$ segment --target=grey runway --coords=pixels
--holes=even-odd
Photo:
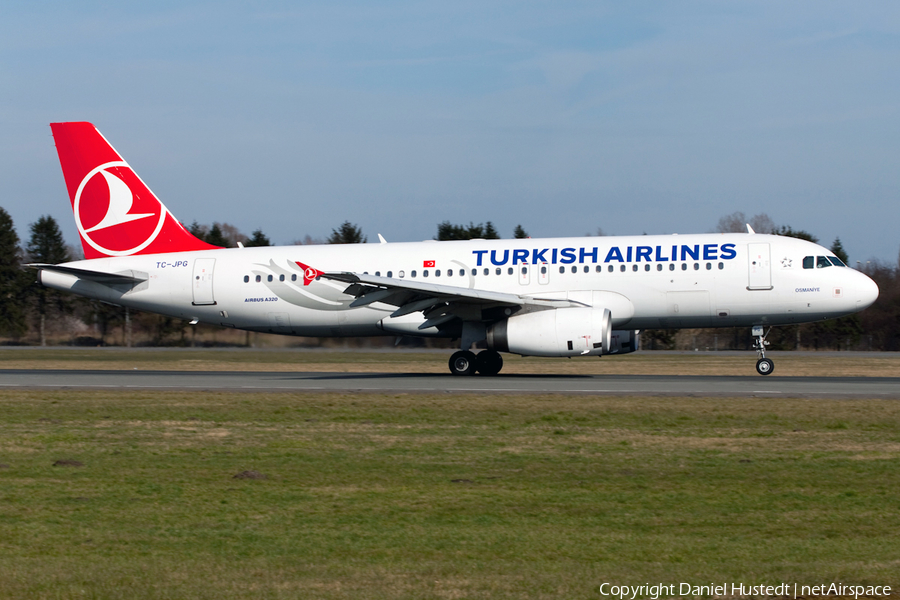
[[[501,375],[493,377],[455,377],[447,374],[232,372],[75,370],[0,370],[0,389],[106,389],[129,390],[184,390],[309,392],[324,391],[358,392],[477,393],[538,393],[695,396],[748,396],[900,399],[900,378],[854,377],[669,376],[627,375]]]

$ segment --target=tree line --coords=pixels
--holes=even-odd
[[[0,207],[0,336],[9,343],[47,343],[48,337],[65,338],[70,343],[100,344],[105,343],[130,344],[125,334],[117,340],[108,339],[113,330],[123,331],[127,321],[152,344],[189,344],[187,324],[179,319],[135,311],[50,290],[36,283],[35,270],[23,268],[26,263],[56,264],[81,258],[80,249],[67,246],[57,223],[51,216],[43,216],[28,226],[29,237],[23,244],[7,211]],[[900,263],[888,264],[877,261],[856,262],[857,267],[875,280],[881,290],[877,302],[864,312],[839,319],[799,325],[775,327],[769,337],[772,349],[819,349],[900,350]],[[644,348],[664,349],[687,347],[749,349],[752,341],[746,328],[681,331],[649,330],[642,333]],[[272,246],[270,238],[259,228],[247,236],[231,224],[214,222],[210,226],[193,222],[189,229],[193,235],[211,244],[224,247]],[[758,233],[771,233],[820,242],[812,233],[786,225],[778,226],[764,213],[749,218],[739,212],[720,218],[714,232],[746,232],[747,223]],[[437,225],[435,240],[500,239],[500,235],[493,222],[459,224],[443,221]],[[309,237],[296,241],[296,245],[366,243],[368,238],[359,226],[345,220],[323,240]],[[840,240],[836,238],[829,248],[848,265],[852,264]],[[513,238],[529,238],[528,234],[520,224],[513,231]]]

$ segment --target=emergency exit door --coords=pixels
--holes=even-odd
[[[194,262],[192,285],[193,293],[193,305],[216,305],[213,289],[213,278],[215,258],[198,258]]]
[[[749,275],[748,290],[772,290],[771,276],[770,245],[767,243],[750,243],[748,246],[748,259]]]

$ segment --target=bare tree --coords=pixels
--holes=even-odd
[[[747,233],[746,225],[749,224],[756,233],[770,234],[775,232],[776,227],[774,221],[765,213],[758,214],[748,219],[743,212],[738,211],[728,215],[721,217],[714,231],[718,233]]]

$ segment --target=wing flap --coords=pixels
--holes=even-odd
[[[404,300],[402,306],[411,301],[416,301],[431,297],[440,300],[452,300],[459,302],[488,305],[501,305],[518,306],[529,304],[548,306],[548,302],[527,298],[514,294],[428,283],[417,281],[343,272],[327,272],[320,275],[321,277],[351,284],[344,293],[365,298],[378,289],[409,292],[413,294]],[[365,291],[355,286],[369,286],[369,290]],[[389,298],[390,294],[386,294],[383,299]],[[384,301],[380,296],[378,300],[372,301]]]

